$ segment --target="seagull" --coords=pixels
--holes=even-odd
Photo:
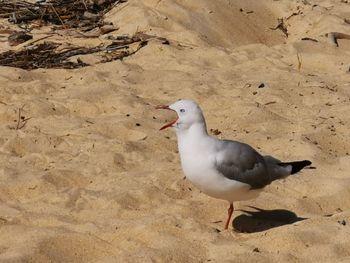
[[[165,105],[157,106],[156,109],[164,109],[176,112],[177,118],[159,129],[162,130],[171,127],[175,128],[182,169],[187,179],[202,192],[209,196],[229,201],[228,216],[224,229],[228,228],[234,209],[233,203],[236,201],[249,200],[257,197],[265,187],[274,181],[285,178],[290,175],[295,174],[307,166],[312,165],[309,160],[289,162],[283,162],[271,156],[264,156],[258,153],[254,148],[247,144],[231,140],[223,140],[212,137],[208,134],[205,119],[201,109],[198,104],[191,100],[185,99],[181,99],[170,105]]]

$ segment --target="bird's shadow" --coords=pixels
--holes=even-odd
[[[255,209],[255,211],[243,210],[239,210],[245,213],[238,216],[234,219],[232,223],[234,230],[238,232],[251,233],[264,231],[273,228],[294,223],[300,221],[307,219],[307,218],[298,217],[294,212],[287,210],[280,209],[272,210],[266,210],[258,208],[251,206],[248,207]]]

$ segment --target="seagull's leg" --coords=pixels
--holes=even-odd
[[[231,218],[232,215],[234,210],[233,203],[230,203],[230,207],[228,209],[228,216],[225,226],[225,230],[227,230],[230,222]]]

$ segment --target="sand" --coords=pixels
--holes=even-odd
[[[350,40],[340,39],[338,48],[324,34],[332,32],[350,33],[350,26],[343,19],[350,19],[349,1],[330,0],[320,1],[252,1],[210,1],[130,0],[108,12],[107,18],[121,29],[111,34],[130,34],[140,31],[168,38],[171,44],[166,46],[154,40],[134,55],[122,60],[73,70],[57,69],[41,69],[30,71],[6,67],[0,67],[0,179],[0,262],[276,262],[350,262],[350,131]],[[173,117],[172,113],[154,110],[155,105],[175,102],[179,98],[192,98],[200,104],[206,116],[208,128],[221,132],[217,137],[238,140],[251,144],[263,154],[271,154],[286,161],[310,159],[316,169],[308,169],[285,180],[272,183],[257,199],[237,203],[231,230],[222,232],[228,206],[227,202],[205,196],[184,179],[180,166],[175,134],[172,130],[157,131],[165,122]],[[16,130],[19,107],[24,117],[29,119],[23,128]],[[289,38],[279,29],[273,30],[283,16]],[[10,49],[6,42],[0,42],[0,51]],[[319,41],[300,40],[306,37]]]

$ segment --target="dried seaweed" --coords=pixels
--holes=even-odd
[[[117,40],[106,46],[99,46],[90,48],[84,47],[67,47],[60,50],[62,48],[60,43],[46,42],[38,44],[16,51],[11,50],[6,52],[0,53],[0,66],[7,66],[20,68],[30,70],[40,68],[66,68],[68,69],[84,67],[90,65],[83,62],[80,58],[76,59],[76,62],[72,61],[71,57],[82,55],[100,53],[102,56],[101,63],[115,60],[122,59],[135,53],[147,44],[150,40],[155,39],[162,42],[164,44],[168,44],[167,39],[141,33],[137,33],[132,36],[122,36],[117,38]],[[136,48],[133,48],[129,45],[136,45]]]
[[[79,64],[67,60],[67,56],[61,55],[55,51],[60,44],[49,42],[46,42],[33,46],[30,48],[26,48],[22,50],[16,51],[11,51],[4,52],[0,54],[0,65],[4,66],[8,66],[20,68],[25,69],[48,68],[62,67],[63,68],[76,68],[83,65],[76,65]]]

